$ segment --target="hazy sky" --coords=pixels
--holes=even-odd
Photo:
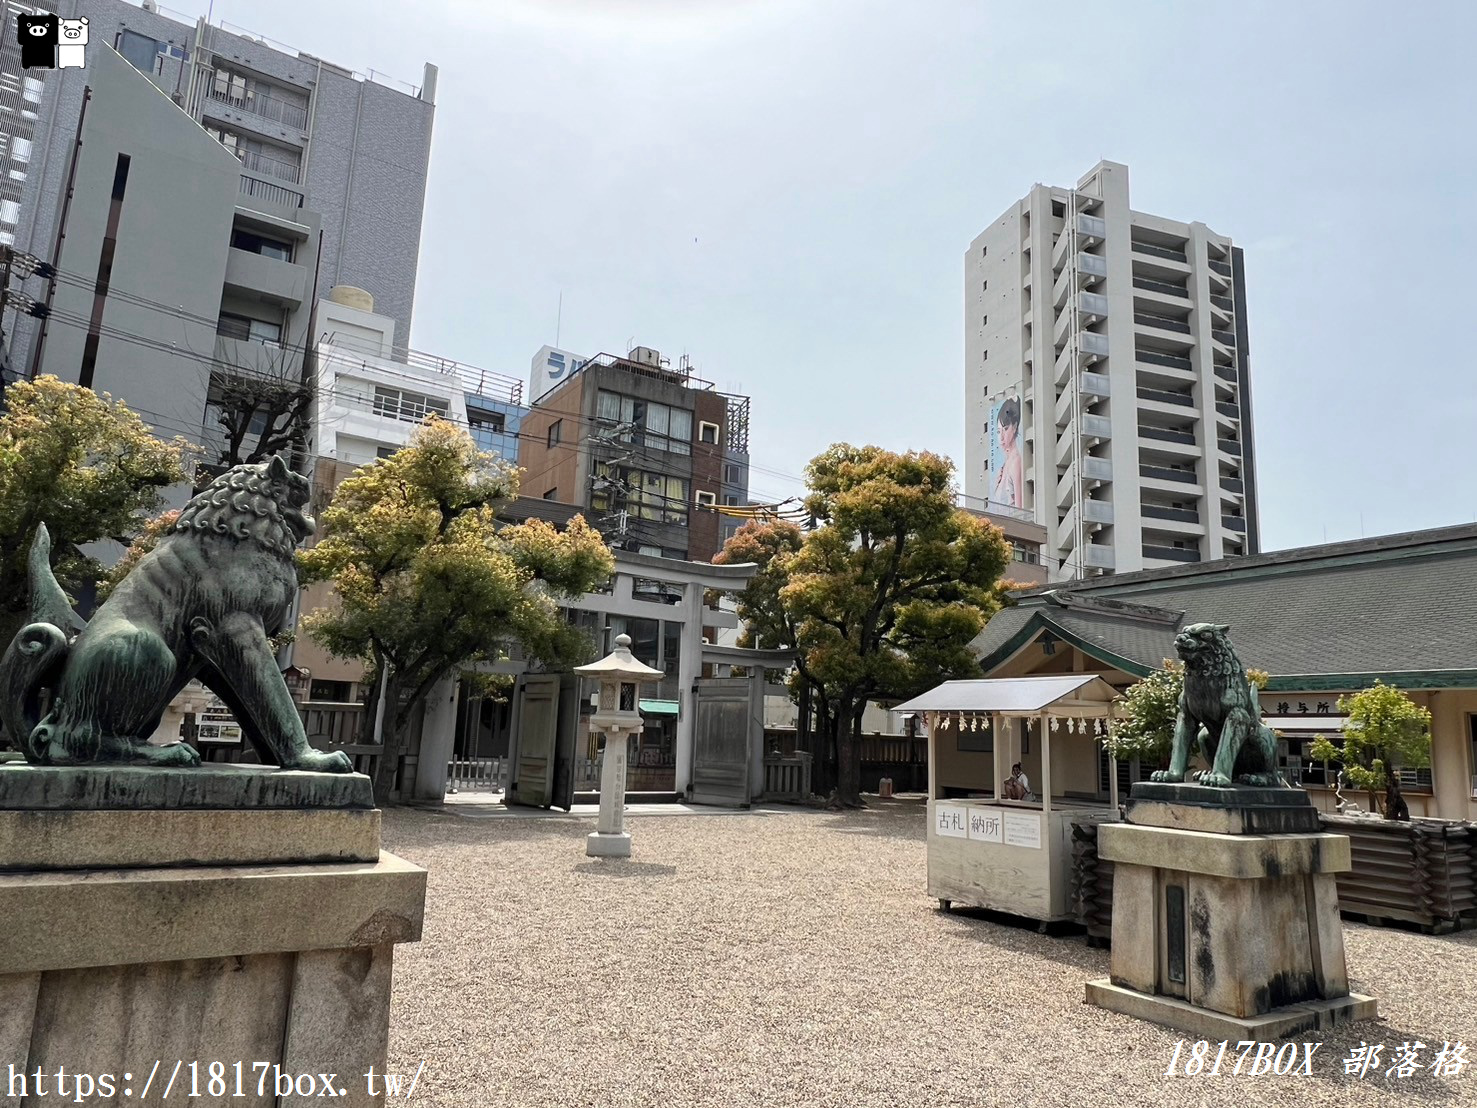
[[[1264,547],[1268,549],[1476,520],[1477,148],[1476,6],[1465,2],[1077,3],[815,0],[216,0],[214,16],[359,70],[373,68],[418,84],[425,60],[441,68],[413,339],[415,347],[523,377],[538,346],[555,342],[559,294],[564,294],[560,345],[581,353],[624,352],[631,341],[692,358],[700,376],[753,397],[752,492],[763,499],[795,494],[805,462],[834,440],[940,451],[963,462],[963,254],[971,238],[1036,181],[1068,186],[1102,157],[1128,164],[1135,209],[1206,224],[1244,248]]]

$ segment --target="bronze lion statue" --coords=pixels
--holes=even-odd
[[[1154,772],[1150,779],[1157,782],[1183,782],[1192,750],[1198,752],[1210,769],[1193,775],[1202,786],[1227,787],[1236,784],[1269,787],[1286,786],[1276,767],[1276,734],[1260,722],[1259,706],[1245,671],[1227,636],[1228,625],[1201,623],[1186,626],[1177,636],[1174,646],[1185,667],[1183,688],[1174,729],[1169,769]]]
[[[30,762],[37,764],[130,763],[175,766],[197,766],[200,756],[189,744],[149,745],[166,707],[191,679],[198,678],[230,708],[262,760],[290,769],[350,772],[353,766],[344,752],[323,753],[311,748],[268,639],[283,628],[298,588],[292,552],[316,525],[302,510],[309,500],[309,483],[275,456],[268,461],[235,466],[189,500],[173,528],[137,563],[73,640],[67,632],[79,623],[49,567],[50,541],[45,525],[39,528],[28,560],[32,621],[17,633],[0,661],[0,716]]]

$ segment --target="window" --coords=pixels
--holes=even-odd
[[[480,411],[473,409],[468,410],[468,422],[470,430],[497,433],[503,433],[506,429],[506,418],[504,413]]]
[[[561,443],[562,427],[562,420],[557,420],[548,428],[546,443],[547,447],[551,448]]]
[[[696,491],[695,496],[696,504],[700,507],[712,508],[716,502],[716,498],[714,493],[705,491]]]
[[[690,410],[602,390],[597,393],[596,418],[606,423],[623,425],[615,437],[615,441],[686,456],[691,453],[692,415]]]
[[[699,438],[701,442],[716,445],[719,440],[720,427],[716,424],[704,421],[700,421],[699,426]]]
[[[261,235],[248,230],[237,228],[232,232],[231,247],[238,249],[287,262],[293,261],[293,247],[291,243]]]
[[[351,702],[353,683],[348,681],[312,680],[310,684],[309,701]]]
[[[725,506],[734,507],[738,506],[740,502],[740,498],[736,495],[729,494],[724,496],[723,501]]]
[[[151,37],[127,30],[121,30],[114,45],[119,53],[136,68],[146,74],[162,73],[162,63],[160,59],[160,43]]]
[[[221,312],[216,330],[219,335],[240,340],[260,342],[267,345],[280,345],[282,334],[282,323],[249,318],[231,313]]]
[[[590,501],[591,510],[607,512],[627,511],[633,519],[683,526],[688,523],[689,483],[688,479],[646,472],[626,466],[597,462]]]
[[[741,467],[736,464],[725,464],[723,468],[723,479],[726,484],[740,484],[742,479]]]
[[[399,449],[392,446],[381,446],[376,449],[376,455],[377,459],[387,459],[393,456]]]
[[[1052,215],[1059,218],[1065,216],[1065,206],[1063,202],[1059,201],[1054,201],[1052,204]]]
[[[542,498],[546,500],[558,500],[558,491],[557,486],[548,490],[544,493]]]
[[[444,417],[448,414],[449,400],[385,386],[375,386],[373,411],[378,415],[408,422],[420,423],[431,415]]]

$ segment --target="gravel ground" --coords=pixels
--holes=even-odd
[[[1477,932],[1438,936],[1345,924],[1352,987],[1378,998],[1382,1020],[1340,1030],[1314,1057],[1314,1077],[1163,1077],[1180,1034],[1083,1004],[1084,982],[1107,974],[1107,952],[1088,948],[1080,934],[1052,938],[975,913],[940,913],[925,891],[924,809],[916,803],[882,801],[866,813],[805,812],[629,818],[635,857],[629,862],[589,860],[582,849],[591,819],[475,819],[424,810],[386,812],[385,848],[430,869],[425,941],[397,948],[390,1067],[407,1073],[426,1063],[414,1099],[431,1105],[590,1106],[698,1106],[1073,1105],[1477,1105]],[[1393,1048],[1415,1039],[1438,1047],[1446,1040],[1468,1043],[1473,1062],[1456,1077],[1384,1077]],[[1343,1060],[1361,1040],[1383,1044],[1387,1062],[1361,1081],[1343,1076]]]

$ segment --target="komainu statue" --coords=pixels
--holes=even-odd
[[[309,498],[309,482],[274,456],[270,461],[235,466],[187,502],[174,527],[137,563],[73,640],[67,632],[79,623],[49,567],[50,539],[44,526],[38,529],[29,558],[32,621],[17,633],[0,661],[0,715],[29,762],[40,764],[128,763],[173,766],[197,766],[200,755],[185,742],[159,747],[148,744],[168,704],[192,678],[198,678],[228,706],[262,759],[292,769],[350,773],[352,765],[344,752],[321,753],[308,745],[302,721],[275,660],[269,637],[282,629],[298,589],[293,553],[298,542],[313,532],[315,522],[302,511]]]
[[[1169,769],[1152,773],[1153,782],[1183,782],[1191,753],[1198,752],[1210,769],[1193,775],[1202,786],[1226,787],[1236,784],[1270,787],[1286,786],[1276,767],[1276,733],[1261,723],[1259,706],[1245,671],[1227,636],[1228,625],[1199,623],[1186,626],[1176,637],[1176,650],[1185,667],[1183,689],[1175,724]]]

